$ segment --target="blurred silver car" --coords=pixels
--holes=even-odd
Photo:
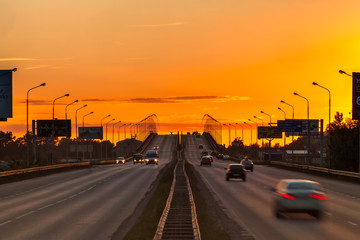
[[[320,183],[313,181],[301,179],[284,179],[279,181],[274,190],[275,192],[275,210],[274,208],[275,216],[278,218],[282,217],[281,213],[290,212],[301,212],[308,213],[317,218],[321,218],[325,203],[327,199],[326,195]]]

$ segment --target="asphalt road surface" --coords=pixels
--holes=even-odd
[[[215,160],[211,166],[200,166],[200,149],[198,149],[198,144],[204,144],[205,148],[208,148],[207,144],[202,137],[197,139],[193,136],[184,136],[183,140],[186,144],[185,153],[186,158],[194,167],[197,173],[200,175],[209,191],[213,194],[217,202],[224,210],[228,216],[244,228],[257,239],[272,240],[307,239],[305,240],[318,239],[342,239],[351,240],[360,239],[360,185],[344,182],[292,171],[280,169],[263,165],[255,165],[254,172],[248,171],[246,182],[236,179],[232,179],[228,183],[225,179],[225,172],[224,168],[231,162],[226,160]],[[324,187],[327,193],[328,200],[323,220],[318,220],[308,214],[302,213],[285,214],[284,219],[278,219],[274,216],[273,209],[273,193],[271,190],[279,180],[286,178],[295,178],[308,179],[320,182]]]
[[[75,170],[7,184],[0,185],[0,239],[32,239],[36,240],[43,239],[62,239],[66,240],[77,239],[110,239],[113,234],[128,216],[132,214],[139,203],[145,196],[148,191],[149,187],[156,178],[160,170],[171,160],[172,152],[175,148],[176,136],[157,136],[152,142],[150,147],[156,144],[160,146],[159,157],[159,165],[142,165],[129,162],[125,164],[95,166],[89,169]]]

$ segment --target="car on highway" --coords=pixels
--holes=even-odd
[[[211,156],[207,156],[209,155],[205,156],[202,156],[200,160],[200,166],[205,165],[210,165],[210,167],[212,163]]]
[[[158,165],[159,159],[159,155],[157,150],[148,150],[145,155],[144,162],[145,160],[146,165],[150,164],[154,164]]]
[[[229,164],[225,170],[226,170],[225,173],[226,176],[225,177],[226,181],[228,181],[232,178],[240,178],[244,181],[246,181],[246,170],[244,166],[240,164]]]
[[[323,188],[320,183],[304,179],[281,179],[277,184],[274,190],[275,194],[274,213],[277,218],[282,218],[282,213],[291,212],[296,212],[307,213],[315,217],[315,218],[320,219],[322,216],[327,198]]]
[[[205,149],[203,149],[200,154],[201,156],[205,156],[209,155],[208,151]]]
[[[199,144],[198,147],[199,149],[203,149],[204,148],[203,144]]]
[[[119,164],[120,163],[125,164],[125,162],[126,162],[124,157],[117,157],[116,163]]]
[[[230,156],[228,155],[223,155],[223,159],[226,160],[230,160]]]
[[[246,157],[240,161],[240,164],[244,166],[246,170],[250,170],[252,173],[254,170],[254,166],[253,161],[249,159]]]
[[[223,159],[224,155],[220,153],[217,155],[218,160],[219,159]]]
[[[158,145],[154,145],[153,148],[153,150],[159,150],[159,146]]]
[[[138,153],[136,154],[134,154],[133,157],[133,162],[134,164],[139,163],[143,164],[144,160],[144,156],[142,154]]]

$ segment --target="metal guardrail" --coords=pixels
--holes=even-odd
[[[305,165],[292,163],[276,161],[271,161],[271,164],[274,165],[279,165],[284,166],[297,168],[315,171],[320,172],[322,172],[335,175],[350,177],[356,178],[360,178],[360,173],[347,171],[338,170],[325,168],[321,167]]]
[[[0,177],[16,175],[27,173],[42,171],[47,170],[63,168],[79,166],[85,166],[90,165],[90,162],[83,162],[79,163],[70,163],[51,165],[44,166],[29,168],[14,170],[12,170],[8,171],[0,172]]]

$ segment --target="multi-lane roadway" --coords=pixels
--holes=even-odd
[[[200,166],[200,150],[197,145],[202,144],[207,148],[207,144],[202,137],[197,139],[193,136],[185,136],[183,141],[186,143],[185,152],[186,159],[194,166],[196,173],[200,175],[206,186],[213,195],[218,204],[223,208],[227,215],[248,231],[254,238],[268,240],[309,239],[347,239],[345,240],[359,239],[360,235],[360,185],[338,181],[297,172],[280,169],[263,165],[261,166],[255,166],[254,172],[248,171],[246,182],[235,179],[228,182],[225,179],[225,172],[224,168],[231,162],[224,160],[215,160],[211,166]],[[274,192],[271,191],[279,180],[286,178],[297,178],[314,180],[319,182],[325,187],[327,194],[327,207],[324,213],[324,219],[320,221],[309,215],[300,213],[294,214],[286,214],[283,219],[278,219],[274,216],[273,209],[273,196]]]
[[[150,148],[156,144],[160,146],[160,156],[159,165],[141,165],[128,162],[124,165],[109,165],[95,166],[91,168],[60,173],[23,181],[0,185],[0,239],[32,239],[36,240],[43,239],[98,239],[110,239],[128,217],[132,215],[134,211],[146,194],[162,168],[171,160],[172,152],[175,148],[176,136],[157,136],[151,143]]]

